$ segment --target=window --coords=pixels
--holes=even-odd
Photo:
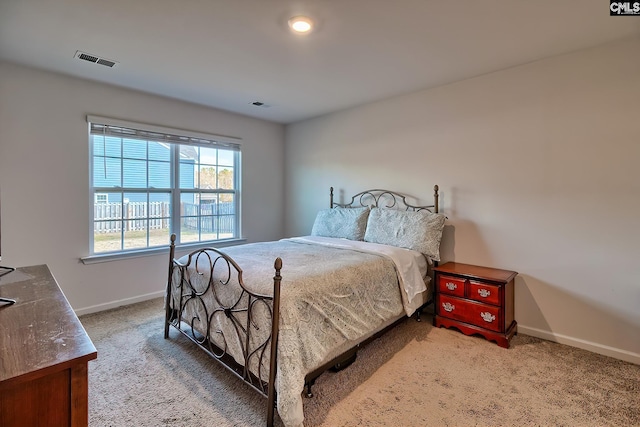
[[[239,238],[239,178],[240,150],[235,138],[220,137],[126,122],[118,120],[88,116],[90,151],[91,224],[92,228],[90,247],[91,255],[141,250],[168,245],[170,233],[175,233],[179,244],[217,241]]]

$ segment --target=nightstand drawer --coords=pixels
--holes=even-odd
[[[496,305],[501,305],[500,290],[500,286],[493,285],[481,282],[469,281],[468,286],[469,292],[467,297],[473,300],[489,304]]]
[[[494,306],[483,304],[462,299],[443,295],[439,295],[437,311],[439,315],[494,331],[502,332],[501,318],[501,308]]]
[[[449,295],[464,297],[465,293],[465,285],[467,279],[443,275],[440,275],[438,281],[438,292]]]

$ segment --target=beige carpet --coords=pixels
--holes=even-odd
[[[511,349],[503,349],[481,338],[469,337],[452,330],[434,328],[428,315],[421,324],[410,319],[360,351],[356,363],[338,373],[324,373],[314,387],[315,398],[303,400],[307,426],[640,426],[640,366],[566,346],[522,335],[513,338]],[[80,318],[98,350],[98,359],[89,363],[90,423],[91,427],[114,426],[261,426],[265,424],[266,399],[242,383],[172,329],[170,340],[163,340],[162,298]]]

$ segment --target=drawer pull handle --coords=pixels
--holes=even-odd
[[[442,305],[445,311],[450,312],[452,312],[455,308],[455,306],[448,302],[444,303]]]
[[[489,290],[485,289],[478,289],[478,293],[481,297],[485,298],[489,296],[492,293]]]
[[[452,282],[447,282],[446,285],[445,285],[448,290],[453,291],[456,289],[457,289],[457,284]]]
[[[491,323],[492,322],[495,320],[495,316],[488,312],[481,312],[480,314],[484,321]]]

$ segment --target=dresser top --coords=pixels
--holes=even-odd
[[[17,302],[12,305],[0,305],[0,381],[17,380],[23,376],[34,376],[38,373],[58,369],[65,369],[66,365],[83,360],[88,361],[97,357],[96,349],[54,278],[46,264],[21,268],[0,278],[0,297],[13,299]]]
[[[448,262],[440,266],[434,268],[434,270],[443,273],[459,275],[484,280],[494,281],[506,283],[512,280],[518,273],[514,271],[493,268],[473,265],[453,262]]]

